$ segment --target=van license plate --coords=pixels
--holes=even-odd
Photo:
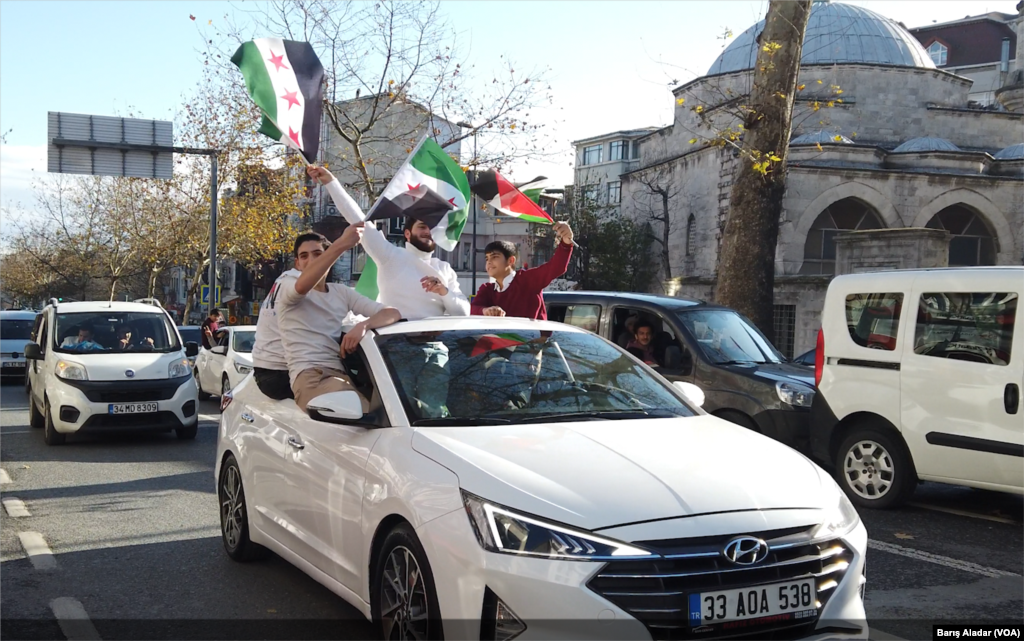
[[[689,617],[691,626],[717,625],[721,623],[781,615],[790,615],[794,618],[800,619],[817,615],[817,592],[814,578],[796,581],[745,588],[702,593],[689,595]]]
[[[145,403],[136,403],[110,404],[108,412],[110,414],[153,413],[158,411],[158,403],[154,402],[147,402]]]
[[[2,365],[3,368],[24,368],[25,364],[23,362],[9,361],[7,362],[3,362]]]

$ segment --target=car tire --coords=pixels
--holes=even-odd
[[[228,455],[222,467],[218,484],[218,492],[222,538],[222,542],[229,557],[234,561],[246,562],[265,558],[269,551],[264,547],[252,542],[249,536],[249,524],[241,473],[234,455]]]
[[[223,398],[225,394],[231,390],[231,384],[229,379],[226,374],[222,376],[221,394],[221,398]]]
[[[898,506],[906,502],[916,489],[917,476],[911,456],[900,439],[887,431],[876,427],[856,427],[843,441],[837,451],[835,462],[835,476],[838,483],[857,507],[884,509]]]
[[[30,417],[30,425],[34,428],[43,428],[45,424],[45,418],[43,414],[39,412],[38,408],[32,397],[31,390],[29,394],[30,410],[29,409]]]
[[[741,412],[732,410],[723,410],[715,415],[718,417],[755,432],[760,432],[760,431],[753,419]]]
[[[405,639],[410,638],[443,639],[443,628],[433,576],[424,550],[413,530],[407,523],[400,523],[386,537],[378,555],[371,587],[371,611],[374,624],[383,639]],[[396,585],[407,589],[409,582],[404,580],[404,572],[408,567],[410,579],[418,575],[419,581],[412,580],[412,589],[399,594],[396,590]],[[416,621],[410,620],[426,608],[426,619]],[[392,581],[391,574],[401,575],[402,580]]]
[[[194,369],[194,376],[196,383],[198,391],[198,400],[202,401],[211,399],[211,395],[203,391],[203,389],[200,380],[198,368]]]
[[[63,445],[66,440],[66,435],[62,433],[57,432],[53,423],[51,410],[49,400],[44,398],[44,441],[49,446]]]
[[[178,440],[193,440],[196,438],[198,430],[198,421],[190,426],[179,427],[174,429]]]

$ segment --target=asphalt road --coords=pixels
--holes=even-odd
[[[28,426],[27,398],[19,385],[0,387],[0,490],[5,508],[0,511],[0,615],[3,639],[132,639],[371,638],[372,630],[359,613],[310,578],[277,557],[247,565],[230,561],[222,549],[213,475],[218,401],[202,402],[199,435],[195,441],[178,441],[173,434],[71,437],[64,447],[46,447],[41,431]],[[1024,497],[927,484],[920,486],[913,505],[895,511],[862,511],[871,540],[868,558],[867,608],[873,639],[932,639],[932,623],[953,620],[960,622],[1024,622]]]

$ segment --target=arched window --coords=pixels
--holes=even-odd
[[[846,231],[877,229],[885,228],[881,218],[871,206],[854,198],[846,198],[829,205],[816,219],[809,230],[805,245],[803,264],[801,270],[801,274],[835,274],[836,249],[835,236]]]
[[[686,239],[685,254],[687,257],[694,256],[696,240],[696,220],[694,215],[690,214],[688,218],[686,229]]]
[[[927,47],[927,51],[932,60],[937,67],[941,67],[947,65],[947,59],[948,51],[947,47],[938,41],[935,41]]]
[[[934,229],[945,229],[951,233],[948,262],[949,266],[982,266],[995,265],[997,251],[994,235],[985,220],[975,210],[959,204],[950,206],[940,211],[925,226]]]

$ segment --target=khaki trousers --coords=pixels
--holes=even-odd
[[[348,376],[342,371],[330,368],[310,368],[299,373],[292,385],[292,390],[294,394],[296,404],[305,412],[311,400],[323,394],[341,391],[356,391]],[[368,412],[369,406],[368,402],[360,393],[360,398],[364,413]]]

